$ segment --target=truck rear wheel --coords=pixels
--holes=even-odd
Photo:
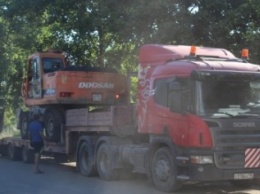
[[[97,166],[99,175],[101,179],[109,180],[113,180],[118,178],[119,176],[119,172],[117,169],[113,169],[113,157],[111,151],[106,143],[104,143],[99,147],[97,155]]]
[[[177,171],[174,161],[173,153],[166,147],[163,147],[158,149],[155,153],[153,157],[152,164],[152,175],[153,181],[157,189],[158,189],[165,192],[170,192],[178,190],[181,188],[181,183],[176,180],[176,173],[177,175],[176,169]]]
[[[87,142],[83,142],[85,143],[82,143],[79,149],[77,159],[77,166],[81,174],[85,176],[95,176],[97,173],[96,164],[95,166],[94,158],[92,150],[90,146],[92,146]]]
[[[10,143],[9,145],[8,143],[8,155],[9,159],[13,160],[14,161],[20,160],[21,158],[21,148],[17,147],[16,147]]]
[[[22,151],[22,159],[24,163],[33,163],[34,161],[34,154],[33,150],[29,149],[28,146],[23,146]]]
[[[46,137],[48,141],[57,142],[61,141],[60,140],[61,133],[61,129],[63,126],[63,116],[61,112],[57,110],[53,109],[49,109],[46,113],[45,118],[45,129]]]

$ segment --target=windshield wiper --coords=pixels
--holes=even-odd
[[[216,113],[227,115],[230,117],[235,118],[243,118],[256,117],[260,117],[260,115],[256,114],[245,114],[241,113],[243,114],[240,113],[236,114],[236,115],[225,112],[218,112]]]
[[[226,112],[217,112],[215,113],[219,114],[217,113],[227,115],[231,117],[233,117],[237,116]]]
[[[243,114],[239,113],[238,115],[235,115],[235,117],[243,118],[256,117],[260,117],[260,115],[256,114],[245,114],[241,113]]]

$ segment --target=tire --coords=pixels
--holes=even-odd
[[[77,167],[80,173],[85,176],[93,176],[97,175],[97,170],[94,159],[94,154],[91,147],[89,143],[85,141],[80,146],[79,150],[77,154]]]
[[[246,189],[251,187],[253,184],[254,183],[253,180],[231,180],[230,182],[234,187]]]
[[[10,159],[14,161],[16,161],[21,160],[22,156],[21,155],[21,148],[16,147],[11,144],[8,144],[8,155],[9,159]]]
[[[113,156],[109,147],[106,143],[102,143],[98,150],[97,157],[97,167],[100,178],[106,180],[114,180],[119,178],[120,174],[119,170],[113,168]]]
[[[47,140],[53,142],[58,142],[60,141],[61,131],[62,128],[64,123],[63,121],[63,117],[62,112],[54,109],[49,109],[46,113],[44,123],[45,121],[45,131]]]
[[[22,159],[24,163],[33,163],[34,161],[34,154],[33,150],[29,149],[28,146],[23,146],[22,151]]]
[[[28,127],[29,123],[29,118],[27,113],[23,112],[21,115],[20,120],[21,118],[21,127],[20,132],[21,130],[21,135],[22,139],[29,139],[29,128],[28,130],[29,126]]]
[[[173,155],[174,153],[170,151],[170,149],[166,147],[162,147],[157,150],[154,155],[152,161],[152,177],[155,187],[159,190],[165,192],[171,192],[179,190],[182,186],[180,182],[176,180],[177,170],[176,165],[174,161],[174,157]]]

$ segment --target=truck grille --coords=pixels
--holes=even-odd
[[[218,168],[227,169],[245,168],[245,153],[246,149],[251,148],[260,148],[260,122],[255,120],[253,121],[248,121],[244,122],[240,120],[229,120],[222,119],[224,120],[219,120],[219,124],[218,127],[210,127],[213,140],[214,150],[214,156],[215,162]],[[238,122],[243,124],[235,127],[234,123],[238,123]],[[246,123],[250,123],[252,125],[246,125]]]
[[[260,128],[258,129],[236,129],[228,130],[222,129],[216,130],[212,130],[214,135],[213,134],[214,144],[217,148],[236,147],[260,147]]]

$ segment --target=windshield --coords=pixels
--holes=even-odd
[[[199,108],[200,110],[200,114],[205,115],[210,115],[215,117],[219,117],[244,116],[260,116],[260,80],[248,81],[239,80],[234,81],[220,80],[213,80],[207,79],[209,80],[198,81],[199,92],[200,100],[201,100]]]

